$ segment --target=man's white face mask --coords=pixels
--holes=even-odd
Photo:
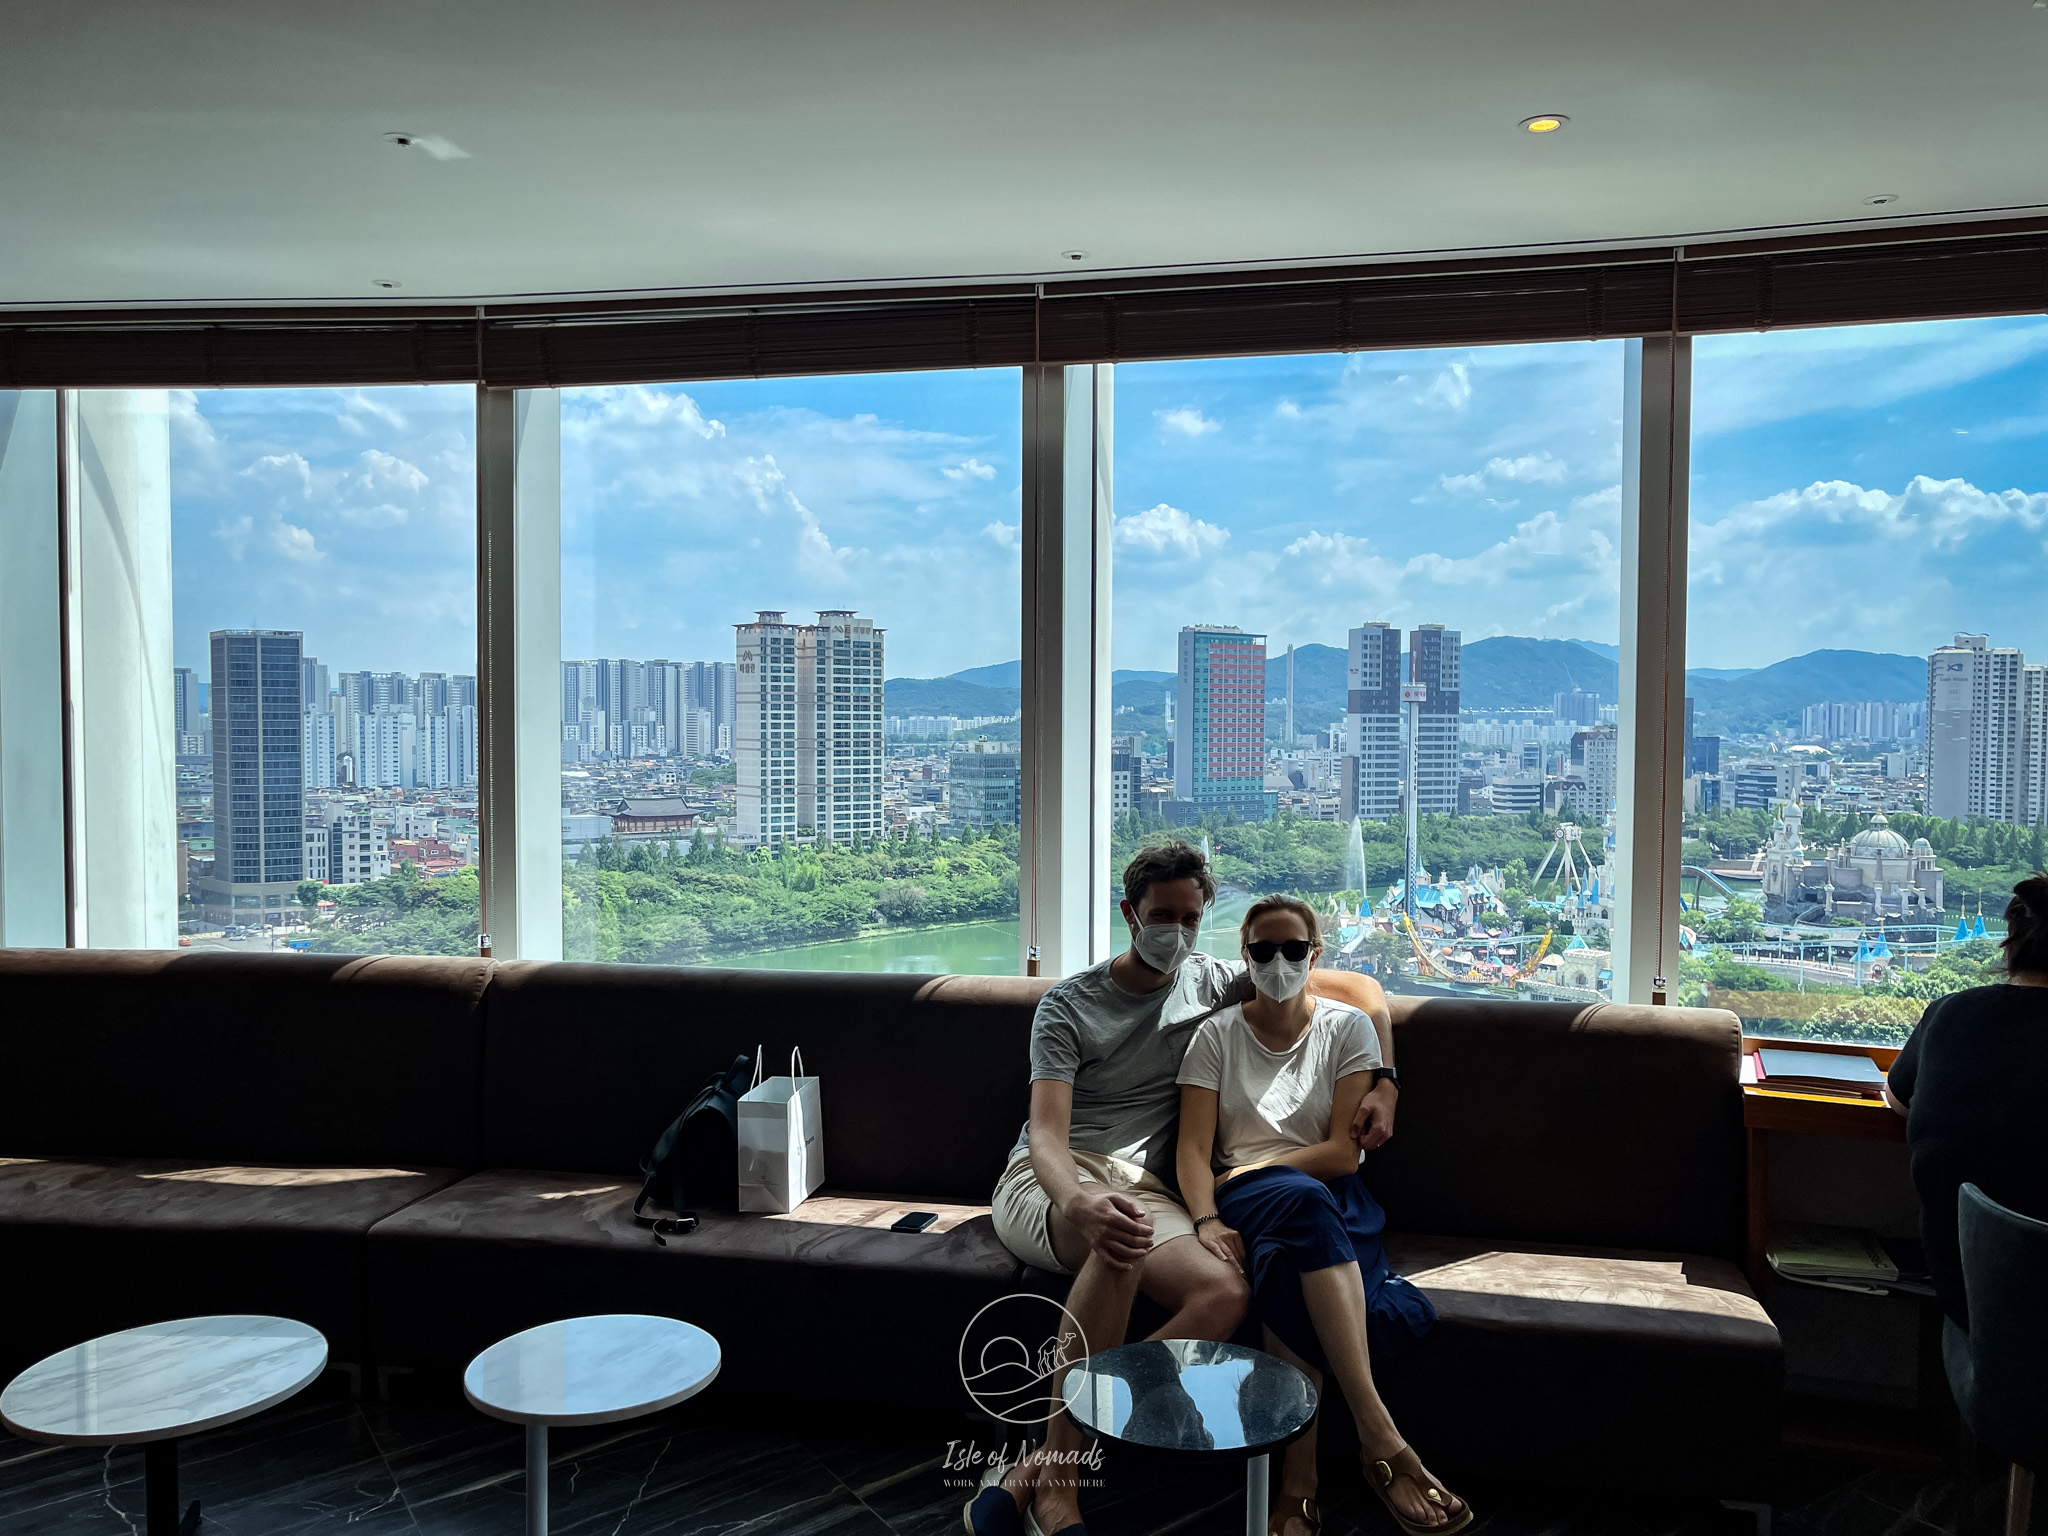
[[[1178,923],[1139,926],[1135,932],[1133,946],[1139,956],[1154,969],[1167,974],[1177,971],[1195,949],[1196,931]]]
[[[1277,954],[1267,962],[1248,961],[1248,968],[1254,983],[1260,993],[1277,1001],[1285,1001],[1295,996],[1305,987],[1312,964],[1312,956],[1306,956],[1298,961],[1291,961]]]

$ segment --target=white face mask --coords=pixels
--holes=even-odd
[[[1305,987],[1314,958],[1312,954],[1299,961],[1289,961],[1283,955],[1277,954],[1268,962],[1248,961],[1248,968],[1258,992],[1277,1001],[1290,1000]]]
[[[1133,946],[1139,956],[1155,970],[1168,974],[1176,972],[1194,950],[1197,932],[1181,924],[1141,925],[1135,932]]]

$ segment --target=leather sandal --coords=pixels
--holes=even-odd
[[[1429,1480],[1412,1448],[1404,1444],[1392,1457],[1368,1462],[1366,1468],[1369,1483],[1406,1536],[1450,1536],[1472,1524],[1473,1513],[1468,1501],[1459,1500],[1463,1507],[1443,1523],[1435,1525],[1416,1524],[1403,1515],[1390,1496],[1389,1491],[1396,1478],[1406,1477],[1417,1484],[1426,1499],[1449,1511],[1449,1497]]]
[[[1312,1533],[1320,1533],[1323,1524],[1318,1505],[1313,1498],[1305,1498],[1284,1500],[1269,1517],[1268,1536],[1283,1536],[1287,1521],[1298,1518],[1308,1525]]]

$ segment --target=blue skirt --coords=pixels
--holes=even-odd
[[[1240,1235],[1249,1261],[1252,1288],[1259,1317],[1299,1358],[1321,1371],[1329,1369],[1301,1291],[1301,1274],[1354,1261],[1359,1266],[1367,1309],[1368,1351],[1380,1363],[1401,1357],[1432,1329],[1438,1315],[1425,1295],[1390,1269],[1381,1239],[1386,1217],[1355,1173],[1326,1181],[1285,1165],[1254,1170],[1217,1186],[1217,1211]]]

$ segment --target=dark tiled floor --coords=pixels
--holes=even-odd
[[[553,1433],[552,1530],[562,1535],[668,1533],[881,1536],[953,1536],[963,1495],[942,1465],[949,1441],[976,1435],[966,1421],[897,1422],[872,1413],[825,1419],[793,1407],[716,1399],[620,1426]],[[183,1498],[203,1501],[202,1532],[241,1536],[344,1531],[369,1536],[515,1536],[523,1530],[523,1443],[517,1427],[486,1419],[460,1403],[425,1399],[389,1405],[349,1402],[334,1378],[288,1406],[186,1443],[180,1472]],[[1802,1451],[1789,1457],[1777,1536],[1929,1536],[1954,1527],[1954,1487],[1938,1465],[1843,1452]],[[42,1447],[0,1436],[0,1536],[138,1534],[142,1526],[142,1454]],[[1482,1513],[1485,1536],[1753,1536],[1752,1518],[1703,1500],[1607,1498],[1591,1491],[1477,1485],[1459,1484]],[[1207,1467],[1164,1474],[1112,1465],[1084,1504],[1095,1536],[1220,1536],[1242,1530],[1242,1474]],[[1399,1536],[1362,1484],[1338,1476],[1325,1483],[1328,1536]],[[1980,1532],[2000,1529],[2002,1483],[1979,1490]]]

